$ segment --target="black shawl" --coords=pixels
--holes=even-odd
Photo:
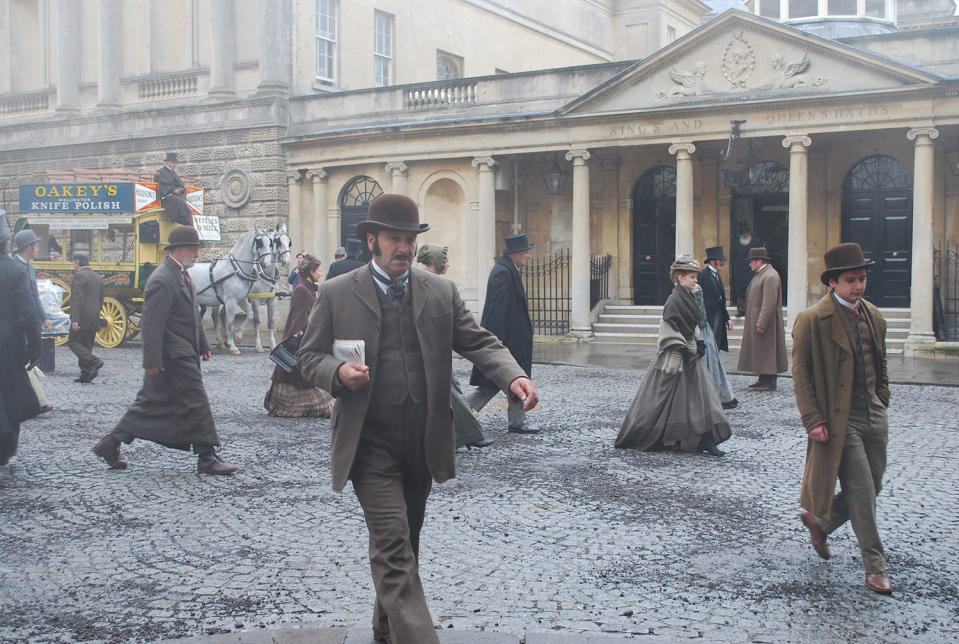
[[[700,318],[700,310],[695,296],[681,285],[677,284],[667,300],[663,312],[663,319],[684,336],[687,342],[694,340],[697,325]]]

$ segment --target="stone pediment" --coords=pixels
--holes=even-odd
[[[737,10],[731,10],[629,68],[561,109],[559,114],[598,113],[617,113],[692,104],[742,102],[781,98],[786,99],[824,95],[877,91],[937,83],[939,77],[929,72],[809,34],[787,26]]]

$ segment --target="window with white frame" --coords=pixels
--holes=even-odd
[[[393,31],[394,17],[390,14],[376,10],[374,10],[374,86],[379,87],[390,85],[392,80],[393,46]]]
[[[337,40],[337,0],[315,0],[316,24],[316,77],[320,82],[331,84],[335,81],[336,48]]]

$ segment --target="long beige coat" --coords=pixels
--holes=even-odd
[[[800,313],[793,326],[793,359],[792,370],[796,401],[801,415],[803,425],[807,432],[820,425],[826,425],[830,435],[829,441],[824,443],[808,440],[806,462],[799,505],[825,520],[830,517],[835,485],[838,477],[852,397],[854,370],[854,358],[848,337],[830,292],[816,304]],[[877,362],[877,394],[881,401],[888,406],[889,394],[885,347],[886,323],[877,309],[867,301],[861,300],[872,320],[882,354],[881,360]]]
[[[759,374],[777,374],[787,370],[788,365],[782,308],[781,281],[778,272],[768,263],[764,268],[755,274],[747,289],[746,298],[746,311],[742,344],[738,365],[738,370]],[[765,329],[765,334],[759,334],[756,330],[757,325]]]
[[[373,382],[377,377],[377,358],[379,347],[380,304],[370,269],[360,268],[322,284],[297,356],[300,371],[306,379],[334,395],[336,399],[331,418],[332,435],[331,460],[333,489],[341,491],[350,475],[368,408]],[[526,375],[496,336],[478,326],[473,316],[466,308],[453,282],[413,267],[410,272],[412,307],[425,370],[427,394],[426,459],[433,480],[442,482],[455,476],[455,445],[451,408],[452,350],[474,363],[501,389],[506,391],[513,380]],[[333,340],[365,340],[366,363],[370,369],[371,382],[356,392],[339,386],[334,392],[334,377],[342,361],[331,355]]]

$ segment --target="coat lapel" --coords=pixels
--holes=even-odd
[[[359,300],[365,304],[376,317],[378,320],[381,316],[379,302],[375,290],[376,287],[373,282],[373,277],[369,270],[357,269],[352,272],[354,283],[353,290]]]
[[[410,269],[410,284],[412,285],[411,294],[411,305],[415,321],[419,322],[427,302],[430,298],[430,290],[427,285],[425,277],[419,270]],[[416,328],[421,328],[418,324]]]

